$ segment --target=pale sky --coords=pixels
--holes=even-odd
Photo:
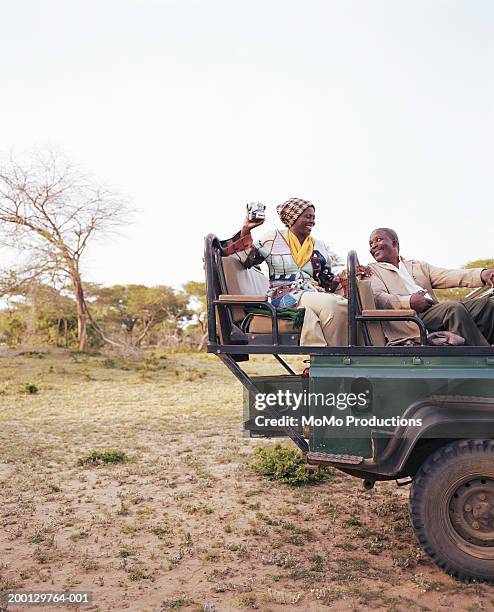
[[[315,236],[324,240],[341,256],[354,247],[362,262],[368,262],[367,241],[371,228],[390,225],[401,235],[402,254],[452,268],[475,258],[494,257],[492,222],[494,142],[494,3],[487,0],[362,0],[42,0],[2,1],[0,134],[2,150],[24,151],[46,146],[55,147],[127,196],[140,213],[119,238],[90,247],[85,267],[87,280],[104,283],[178,284],[190,279],[201,280],[203,237],[211,231],[226,239],[242,225],[245,203],[257,199],[268,204],[266,229],[279,225],[274,206],[290,197],[308,198],[317,206]]]

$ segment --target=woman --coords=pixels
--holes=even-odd
[[[252,239],[251,230],[262,224],[265,220],[251,221],[247,217],[241,230],[231,239],[221,242],[223,255],[236,255],[245,267],[251,267],[265,261],[269,269],[270,289],[269,294],[275,307],[285,307],[306,308],[302,330],[300,344],[311,346],[346,346],[348,342],[347,300],[334,292],[340,289],[338,280],[331,272],[329,251],[325,244],[311,236],[312,229],[315,223],[315,207],[311,202],[293,197],[277,207],[277,212],[286,229],[270,231],[256,241]]]

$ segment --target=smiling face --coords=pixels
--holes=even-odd
[[[373,231],[369,240],[370,253],[377,262],[386,262],[394,265],[398,267],[399,263],[399,242],[396,233],[392,230],[388,230],[380,228]]]
[[[304,211],[290,227],[290,231],[300,238],[304,239],[309,236],[313,227],[315,223],[315,211],[314,207],[310,206]]]

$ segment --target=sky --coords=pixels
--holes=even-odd
[[[362,263],[369,261],[367,238],[374,227],[387,226],[398,231],[403,255],[454,268],[472,259],[494,257],[492,222],[494,142],[494,3],[487,0],[249,0],[19,0],[2,3],[2,35],[0,39],[0,150],[19,152],[49,148],[58,150],[126,197],[138,211],[119,234],[90,245],[84,264],[85,279],[105,284],[132,283],[178,285],[188,280],[202,280],[203,237],[211,232],[226,239],[241,227],[247,201],[267,203],[267,223],[255,233],[281,226],[274,207],[292,196],[311,200],[317,209],[314,233],[344,259],[349,249],[356,249]]]

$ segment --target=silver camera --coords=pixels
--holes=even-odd
[[[266,205],[259,202],[252,202],[247,205],[248,217],[249,221],[256,221],[265,220],[265,213]]]

